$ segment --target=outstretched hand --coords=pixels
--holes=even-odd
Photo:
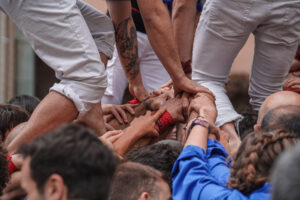
[[[136,114],[135,113],[134,109],[132,108],[136,106],[136,105],[127,104],[121,105],[106,104],[102,104],[102,108],[104,116],[104,119],[106,123],[112,119],[112,118],[116,118],[119,123],[121,124],[128,123],[128,118],[126,114],[126,111],[132,115]]]
[[[129,128],[133,128],[136,130],[138,130],[138,133],[142,136],[154,137],[158,137],[159,136],[159,132],[156,126],[156,122],[165,111],[165,110],[166,109],[162,108],[155,112],[147,111],[145,115],[134,119],[131,123]]]

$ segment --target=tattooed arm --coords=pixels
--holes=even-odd
[[[116,43],[120,60],[127,77],[129,84],[129,89],[132,95],[136,97],[140,100],[142,100],[148,97],[148,94],[143,85],[139,67],[139,63],[138,50],[136,29],[131,16],[131,2],[126,0],[120,1],[109,0],[108,3],[109,10],[113,23],[115,27],[116,37]]]

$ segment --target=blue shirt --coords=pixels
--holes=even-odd
[[[208,139],[207,146],[207,153],[201,147],[189,145],[182,152],[174,164],[172,172],[173,188],[173,200],[225,200],[265,200],[270,199],[270,184],[267,183],[262,187],[254,191],[247,196],[241,193],[239,190],[226,187],[227,180],[230,176],[230,163],[226,162],[228,154],[220,143],[215,140]]]

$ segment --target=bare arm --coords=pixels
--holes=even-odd
[[[178,48],[179,56],[181,61],[184,62],[188,61],[192,59],[192,50],[194,35],[194,30],[196,15],[196,10],[197,12],[196,6],[197,0],[173,0],[172,20],[174,31],[175,40]]]
[[[140,71],[139,62],[138,49],[136,29],[133,20],[131,16],[131,1],[108,1],[108,5],[111,18],[115,27],[116,46],[117,46],[119,57],[121,63],[128,80],[129,84],[129,89],[132,95],[136,96],[140,100],[145,99],[148,95],[148,94],[143,85],[141,76]]]
[[[168,11],[161,0],[137,0],[143,20],[147,33],[148,37],[153,48],[155,52],[166,69],[170,75],[173,81],[175,88],[175,93],[178,93],[180,91],[184,91],[190,93],[196,93],[201,91],[205,92],[210,93],[210,91],[191,80],[186,77],[182,69],[177,48],[175,41],[170,18]]]
[[[158,137],[158,129],[157,129],[155,124],[156,122],[166,109],[160,109],[154,114],[149,111],[145,115],[135,119],[130,125],[127,129],[124,130],[124,134],[113,144],[115,151],[119,154],[117,155],[123,156],[138,140],[139,139],[145,136],[152,137]]]

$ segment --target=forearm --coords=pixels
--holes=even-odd
[[[205,152],[207,148],[207,141],[209,130],[206,128],[199,125],[195,125],[191,130],[188,136],[187,140],[185,144],[185,147],[189,145],[200,146]],[[191,124],[193,119],[195,119],[198,115],[197,113],[193,111],[189,118],[188,128]]]
[[[194,30],[196,14],[196,0],[174,0],[173,4],[172,17],[172,22],[174,30],[175,41],[177,45],[180,59],[183,63],[184,62],[191,60],[192,56],[192,50],[194,34]]]
[[[115,32],[116,44],[119,56],[120,61],[129,82],[129,83],[134,82],[138,82],[142,84],[139,66],[138,48],[137,39],[136,29],[133,20],[131,16],[131,1],[121,1],[123,2],[118,1],[114,2],[115,1],[109,1],[109,9],[112,20],[115,28]]]
[[[173,80],[179,80],[184,76],[185,76],[181,66],[177,48],[172,30],[172,27],[169,14],[167,9],[164,5],[161,0],[151,0],[153,1],[145,0],[137,0],[147,33],[148,37],[153,48],[155,52]]]
[[[125,131],[124,129],[124,134],[114,143],[113,144],[114,149],[118,155],[123,156],[138,140],[138,139],[142,137],[142,136],[139,130],[136,130],[135,127],[128,127]]]

